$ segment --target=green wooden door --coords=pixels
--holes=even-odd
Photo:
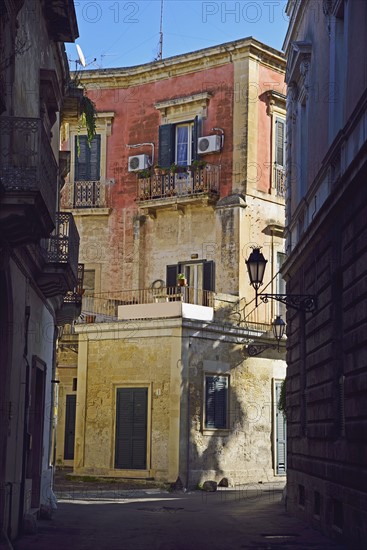
[[[115,468],[122,469],[146,469],[147,439],[147,400],[148,392],[147,388],[122,388],[117,390],[116,415],[116,430],[115,453]]]

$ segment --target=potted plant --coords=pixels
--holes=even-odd
[[[187,286],[187,281],[185,275],[186,274],[180,273],[177,276],[177,286]]]
[[[178,169],[178,168],[177,164],[173,163],[172,163],[170,167],[170,171],[172,175],[173,174],[177,173]]]
[[[203,160],[194,160],[191,164],[191,168],[193,171],[197,171],[202,169],[206,167],[207,163],[207,161]]]
[[[137,173],[138,179],[143,179],[150,178],[150,176],[151,174],[149,169],[141,169],[143,170],[138,170]]]
[[[157,163],[154,167],[154,172],[156,176],[160,176],[162,173],[162,169]]]

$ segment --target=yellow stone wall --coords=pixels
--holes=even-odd
[[[116,324],[107,325],[98,324],[80,328],[79,360],[78,367],[78,387],[75,454],[74,467],[76,473],[100,475],[153,477],[174,482],[178,474],[178,435],[179,425],[181,330],[178,320],[164,323],[157,328],[154,322],[136,322],[128,327]],[[148,411],[147,470],[132,471],[114,469],[115,414],[116,410],[116,389],[124,387],[148,387]]]

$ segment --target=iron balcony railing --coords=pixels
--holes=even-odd
[[[78,264],[77,279],[77,285],[73,291],[68,291],[65,296],[63,300],[64,304],[75,304],[77,305],[82,303],[83,290],[84,274],[84,264]]]
[[[158,303],[166,302],[181,301],[185,303],[214,307],[214,292],[190,287],[162,287],[158,289],[140,289],[128,290],[111,293],[107,292],[88,296],[83,295],[82,314],[82,322],[93,316],[98,316],[98,321],[102,322],[117,319],[118,311],[118,306]]]
[[[79,243],[79,236],[75,222],[72,214],[64,212],[57,212],[56,215],[55,229],[48,240],[46,239],[45,247],[46,261],[47,263],[58,264],[68,264],[77,282],[78,278],[78,265]]]
[[[35,118],[11,117],[0,117],[0,188],[6,192],[23,192],[40,193],[52,220],[55,219],[56,202],[58,178],[58,167],[47,135],[44,129],[41,119]]]
[[[105,183],[101,181],[75,181],[74,185],[73,208],[104,208],[108,206],[107,187]]]
[[[148,177],[138,178],[138,200],[141,202],[151,200],[156,200],[174,197],[194,196],[200,194],[219,194],[221,165],[208,164],[203,168],[196,170],[187,169],[183,172],[175,173],[169,172],[165,174],[155,175]]]
[[[275,164],[274,163],[274,168],[273,185],[275,189],[276,195],[280,197],[285,197],[285,171],[283,167],[279,165]]]

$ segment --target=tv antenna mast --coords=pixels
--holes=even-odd
[[[159,50],[157,58],[157,60],[162,60],[163,54],[163,6],[164,0],[161,0],[161,5],[160,24],[160,33],[159,46]]]

